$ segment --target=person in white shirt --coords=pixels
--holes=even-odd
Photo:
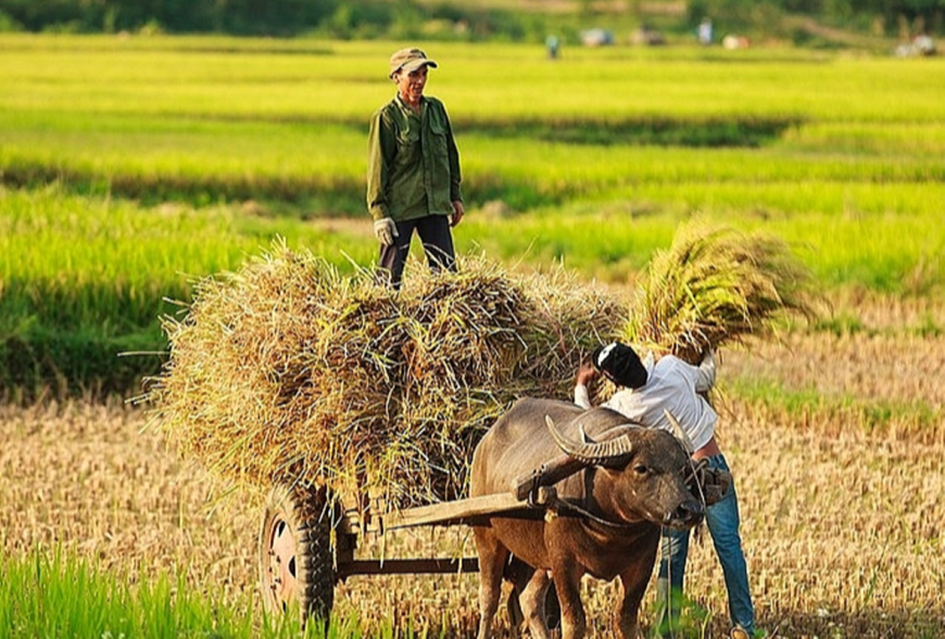
[[[716,375],[715,359],[711,351],[707,352],[699,366],[693,366],[672,355],[665,355],[656,360],[650,352],[642,362],[633,348],[615,341],[593,352],[592,362],[583,364],[577,374],[573,401],[582,408],[590,408],[588,385],[602,374],[618,386],[617,392],[603,405],[646,427],[674,429],[664,411],[669,411],[693,443],[693,460],[706,460],[710,469],[730,470],[714,436],[718,415],[702,394],[710,390],[714,384]],[[706,508],[706,523],[722,568],[729,599],[729,610],[734,626],[730,637],[739,639],[756,636],[753,607],[748,583],[747,568],[738,531],[740,520],[734,483],[723,498]],[[664,530],[657,583],[658,601],[668,605],[659,622],[659,632],[668,637],[677,628],[691,531]]]

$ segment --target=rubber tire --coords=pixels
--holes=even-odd
[[[336,579],[331,541],[332,528],[338,520],[328,505],[327,493],[324,489],[312,490],[275,485],[266,502],[259,535],[259,555],[260,585],[265,609],[270,615],[285,614],[297,605],[300,615],[300,625],[304,629],[310,618],[323,621],[327,630],[333,603]],[[286,571],[294,580],[289,589],[277,592],[281,584],[276,583],[278,568],[274,569],[275,553],[286,563]]]

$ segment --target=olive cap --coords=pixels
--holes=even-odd
[[[433,68],[437,68],[437,63],[427,57],[424,51],[418,48],[405,48],[397,51],[390,57],[390,70],[389,77],[393,78],[395,74],[402,70],[406,70],[409,73],[423,66],[429,66]]]

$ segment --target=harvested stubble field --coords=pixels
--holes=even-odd
[[[784,637],[939,637],[945,635],[945,559],[942,459],[945,455],[945,389],[940,382],[945,354],[945,336],[918,331],[931,317],[941,326],[943,307],[917,303],[862,301],[851,307],[863,328],[852,335],[792,332],[785,337],[785,347],[754,343],[751,352],[723,351],[720,372],[722,388],[720,436],[736,478],[742,508],[744,540],[760,623]],[[180,461],[151,430],[143,431],[147,415],[125,407],[78,404],[0,410],[0,522],[5,552],[20,555],[36,547],[64,546],[119,574],[184,573],[194,588],[231,602],[243,602],[256,588],[256,538],[259,511],[242,499],[224,499],[211,509],[206,499],[226,489],[200,469]],[[472,636],[477,617],[475,575],[435,577],[354,577],[337,589],[336,612],[358,617],[365,635],[373,635],[389,620],[399,629],[429,627],[448,636]],[[689,594],[711,613],[706,636],[719,636],[726,623],[723,580],[706,537],[692,552],[687,580]],[[393,533],[385,540],[387,556],[455,553],[468,528]],[[585,593],[596,636],[610,636],[613,585],[588,580]],[[849,406],[885,404],[924,406],[921,421],[908,409],[874,423]],[[766,398],[751,398],[736,388],[768,380],[782,389]],[[808,392],[821,399],[796,406],[789,399],[792,392]],[[369,540],[361,552],[379,554],[380,540]],[[504,615],[499,629],[509,632]]]

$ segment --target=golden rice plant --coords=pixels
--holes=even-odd
[[[743,341],[747,335],[771,335],[776,322],[793,312],[812,318],[814,311],[809,290],[810,276],[781,239],[761,233],[743,233],[727,228],[710,227],[697,220],[680,226],[670,248],[656,253],[648,267],[632,305],[632,312],[620,336],[626,341],[657,352],[674,354],[692,363],[697,363],[705,349]]]

